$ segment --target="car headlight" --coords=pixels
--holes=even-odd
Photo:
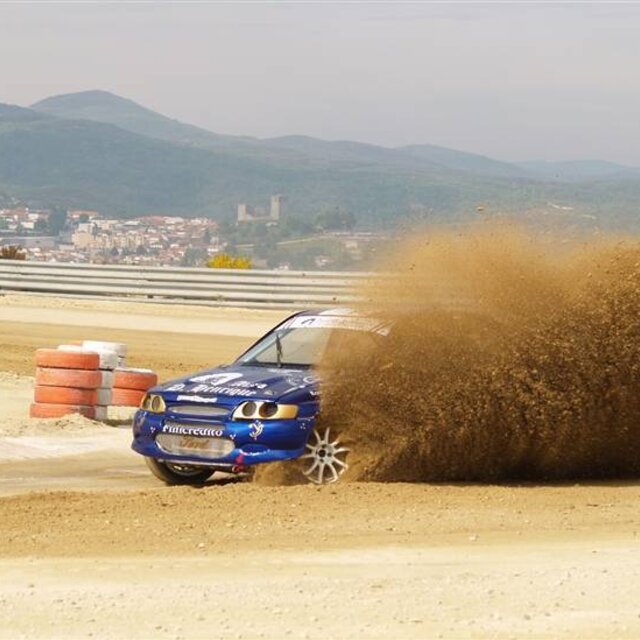
[[[274,420],[293,419],[297,417],[299,408],[297,405],[283,404],[267,401],[247,401],[240,404],[232,413],[232,419],[237,420],[253,420],[257,419],[264,420]]]
[[[162,396],[155,394],[145,394],[140,404],[140,408],[144,410],[149,411],[153,413],[164,413],[166,409],[166,405]]]

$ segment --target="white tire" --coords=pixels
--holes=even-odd
[[[112,372],[117,368],[118,358],[117,353],[113,351],[103,351],[98,353],[100,357],[100,364],[99,368],[102,370],[106,370]]]
[[[97,391],[97,400],[96,405],[107,406],[111,404],[112,396],[112,390],[110,389],[99,388]]]
[[[114,379],[114,371],[101,371],[102,381],[100,387],[106,389],[110,389],[113,387]]]
[[[127,345],[123,343],[94,341],[85,341],[81,344],[86,350],[99,352],[104,351],[112,351],[116,353],[118,357],[125,358],[127,354]]]

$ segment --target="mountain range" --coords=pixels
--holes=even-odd
[[[239,202],[265,206],[271,194],[280,193],[286,197],[286,211],[301,217],[310,217],[326,207],[339,207],[352,211],[365,227],[391,227],[399,217],[421,217],[431,221],[456,220],[474,217],[479,205],[491,211],[518,212],[548,208],[550,202],[559,202],[565,210],[590,218],[596,215],[604,226],[635,226],[640,200],[640,170],[604,161],[504,163],[484,156],[431,145],[416,145],[393,148],[347,141],[327,141],[305,136],[289,136],[265,139],[217,134],[164,116],[129,100],[104,91],[88,91],[47,98],[28,107],[0,104],[0,206],[3,201],[20,201],[32,206],[97,209],[106,214],[124,217],[147,214],[203,215],[230,220]]]

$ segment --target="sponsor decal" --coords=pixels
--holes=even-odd
[[[214,397],[206,397],[195,395],[177,395],[177,401],[188,401],[204,403],[216,403],[218,398]]]
[[[161,432],[168,434],[186,436],[209,437],[222,437],[224,434],[224,429],[216,429],[205,427],[201,427],[181,425],[173,423],[163,425]]]
[[[239,380],[239,381],[231,383],[229,386],[246,389],[261,389],[259,390],[265,389],[268,385],[264,383],[260,383],[252,382],[245,380]]]
[[[184,390],[186,385],[183,383],[179,383],[172,385],[169,387],[167,387],[166,391],[180,391]]]
[[[262,434],[264,430],[264,426],[262,422],[257,420],[251,424],[249,435],[255,442],[261,434]]]
[[[315,418],[310,417],[308,418],[301,418],[299,421],[299,428],[302,430],[306,430],[313,426],[313,421],[314,423]]]
[[[219,386],[213,386],[205,384],[198,384],[191,388],[190,392],[197,394],[199,393],[223,395],[228,396],[255,396],[258,392],[254,390],[248,389]]]
[[[287,323],[286,328],[319,328],[342,329],[378,333],[382,335],[387,335],[389,331],[389,324],[377,319],[365,316],[347,315],[349,314],[339,315],[329,314],[331,315],[303,316],[296,316]]]
[[[244,374],[238,373],[217,373],[215,374],[206,374],[191,378],[190,382],[200,383],[191,387],[189,391],[194,394],[216,394],[228,396],[255,396],[259,390],[265,389],[268,385],[263,383],[256,383],[242,379]],[[215,400],[206,400],[206,402],[215,402]]]

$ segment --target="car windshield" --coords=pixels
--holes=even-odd
[[[277,366],[299,368],[308,368],[319,362],[326,348],[333,330],[328,328],[289,328],[287,329],[276,329],[243,355],[238,362],[245,365],[254,366]]]
[[[270,333],[237,360],[237,364],[252,366],[266,366],[296,368],[309,368],[317,365],[327,350],[338,350],[349,341],[352,345],[354,339],[368,341],[379,339],[381,335],[353,322],[333,322],[325,318],[309,317],[301,316],[285,323]],[[347,329],[339,325],[347,325]]]

